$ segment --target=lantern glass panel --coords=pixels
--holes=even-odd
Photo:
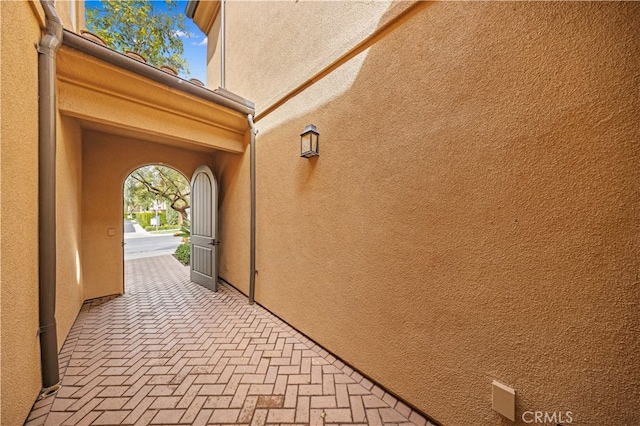
[[[300,136],[301,146],[301,156],[307,158],[319,155],[319,135],[314,125],[309,124],[304,131]]]
[[[306,153],[310,151],[311,149],[311,134],[309,133],[304,133],[301,137],[301,153]]]

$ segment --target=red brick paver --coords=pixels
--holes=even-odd
[[[54,396],[36,402],[25,425],[139,425],[239,424],[250,425],[283,424],[318,425],[347,424],[424,425],[430,424],[420,415],[261,307],[248,305],[246,297],[223,283],[216,294],[188,280],[188,270],[169,255],[126,261],[126,293],[119,297],[111,296],[85,302],[60,354],[62,389]]]

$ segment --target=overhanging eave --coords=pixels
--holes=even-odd
[[[82,121],[116,128],[120,134],[128,130],[164,140],[171,139],[176,143],[234,152],[244,152],[245,134],[248,129],[246,114],[253,112],[253,103],[227,92],[217,93],[194,85],[186,81],[87,40],[73,33],[65,32],[63,46],[59,51],[57,60],[58,96],[58,106],[61,114],[77,118]],[[75,47],[84,47],[86,42],[96,46],[88,45],[92,50],[88,53]]]
[[[205,1],[193,0],[189,0],[185,12],[188,18],[191,18],[194,22],[205,34],[209,34],[220,10],[220,0]]]

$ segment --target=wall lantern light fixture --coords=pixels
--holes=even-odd
[[[301,157],[308,158],[319,155],[319,134],[316,127],[310,123],[304,130],[300,135],[301,139]]]

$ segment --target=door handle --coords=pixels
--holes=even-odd
[[[210,245],[215,246],[220,245],[221,242],[217,240],[212,241],[214,242],[207,243]]]

